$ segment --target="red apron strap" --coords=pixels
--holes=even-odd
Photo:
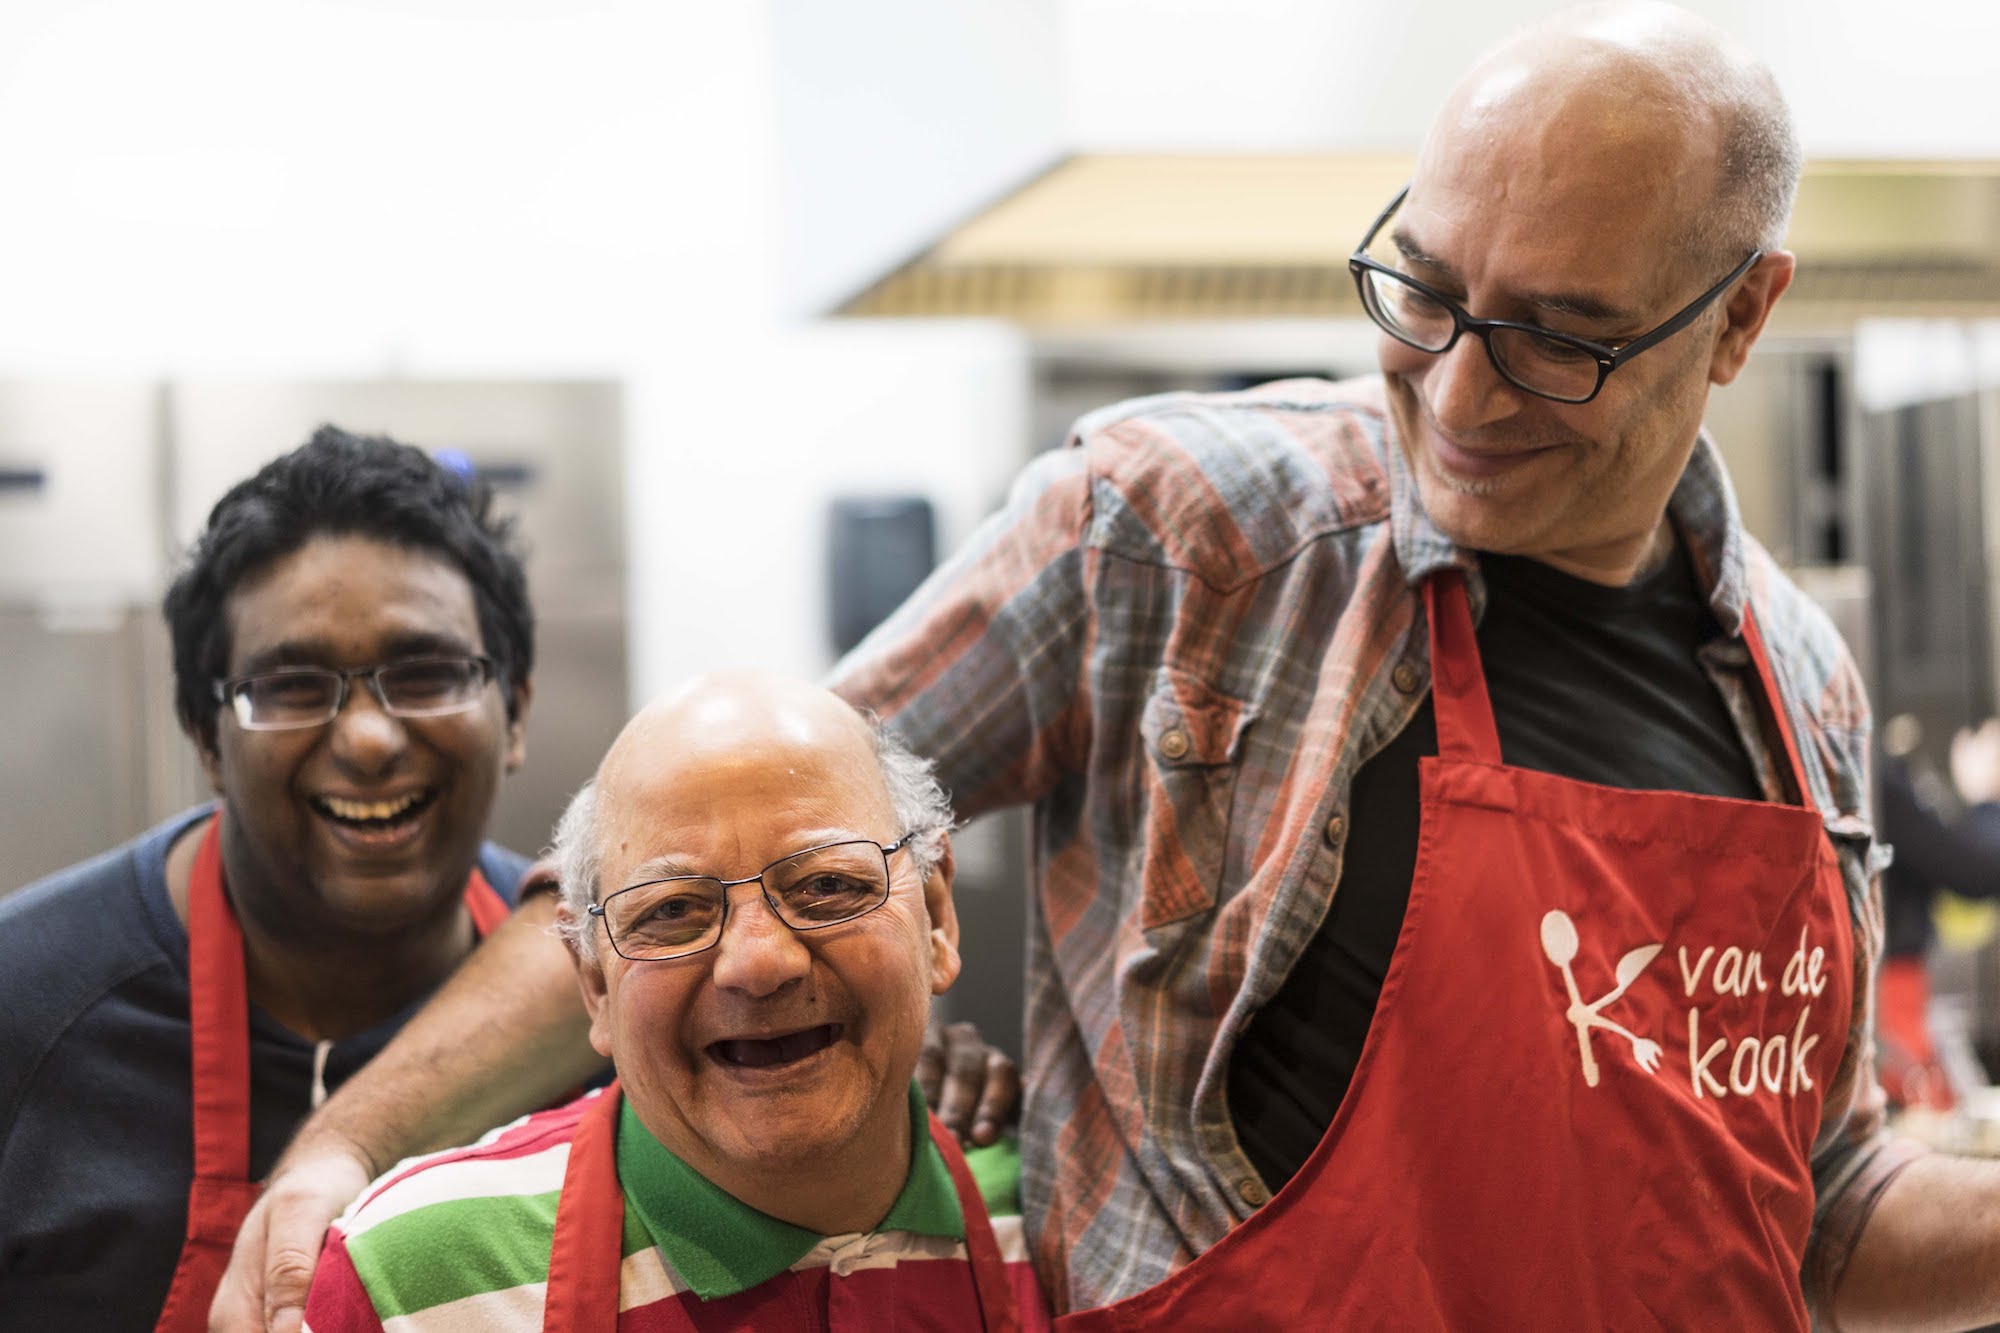
[[[555,1219],[545,1297],[544,1333],[608,1333],[616,1327],[619,1312],[624,1210],[616,1165],[616,1137],[621,1099],[619,1084],[614,1080],[584,1112],[571,1143]],[[679,1302],[663,1302],[657,1308],[674,1324]]]
[[[1428,577],[1423,586],[1429,624],[1433,700],[1441,759],[1497,765],[1502,762],[1499,740],[1479,654],[1462,570],[1448,569]]]
[[[1743,611],[1743,633],[1754,663],[1790,768],[1792,787],[1801,805],[1811,808],[1811,801],[1801,754],[1775,674],[1752,608],[1746,596]]]
[[[471,916],[476,937],[483,938],[499,926],[510,914],[509,906],[490,885],[479,868],[475,865],[467,882],[464,899]]]
[[[955,1138],[932,1112],[928,1116],[929,1133],[952,1177],[964,1219],[968,1257],[985,1333],[1019,1333],[1020,1322],[1007,1272],[981,1195]]]
[[[224,893],[219,835],[222,817],[216,816],[203,836],[194,863],[189,892],[189,967],[195,1175],[247,1179],[249,1172],[250,1071],[248,1006],[242,931]]]
[[[220,846],[221,813],[203,831],[190,877],[188,900],[188,962],[194,1179],[190,1186],[185,1238],[156,1333],[206,1333],[209,1306],[226,1266],[237,1231],[262,1188],[250,1179],[250,1044],[246,970],[242,930],[226,896]],[[508,907],[475,867],[464,894],[477,934],[484,935],[508,915]]]
[[[249,1176],[250,1071],[248,1006],[242,934],[224,890],[220,848],[220,814],[203,831],[191,875],[188,899],[188,953],[194,1178],[191,1182],[185,1239],[157,1326],[160,1333],[195,1333],[206,1329],[209,1304],[226,1265],[235,1234],[259,1190]]]

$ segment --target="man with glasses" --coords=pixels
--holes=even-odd
[[[826,691],[775,677],[723,676],[696,681],[635,717],[565,815],[556,837],[564,888],[560,930],[573,952],[596,1051],[614,1061],[613,1087],[392,1175],[335,1226],[304,1314],[314,1332],[655,1328],[1010,1329],[1047,1327],[1012,1198],[1019,1165],[1009,1144],[962,1153],[912,1083],[930,1004],[958,975],[958,928],[951,898],[950,808],[926,765]],[[989,1220],[989,1198],[1008,1215]]]
[[[439,468],[418,449],[326,428],[222,497],[164,601],[174,649],[177,711],[220,800],[177,816],[132,843],[8,897],[0,913],[0,1322],[15,1328],[200,1330],[238,1222],[298,1120],[369,1058],[507,910],[525,862],[482,840],[502,775],[521,763],[533,657],[533,621],[521,565],[488,493]]]
[[[2000,1174],[1919,1152],[1886,1136],[1869,1035],[1883,859],[1867,814],[1867,703],[1840,639],[1744,529],[1702,418],[1710,388],[1736,377],[1794,270],[1784,239],[1801,151],[1770,73],[1708,25],[1664,4],[1615,4],[1561,12],[1485,55],[1453,90],[1425,139],[1411,183],[1363,238],[1352,265],[1365,310],[1379,327],[1380,378],[1140,400],[1085,417],[1069,447],[1031,465],[1006,508],[842,666],[836,686],[934,763],[963,815],[1026,802],[1036,807],[1023,1134],[1024,1214],[1043,1282],[1079,1328],[1643,1328],[1954,1327],[2000,1319]]]

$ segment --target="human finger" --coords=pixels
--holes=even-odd
[[[1018,1119],[1021,1086],[1018,1070],[1013,1060],[997,1048],[988,1048],[984,1089],[975,1112],[970,1141],[980,1147],[997,1142],[1006,1126]]]

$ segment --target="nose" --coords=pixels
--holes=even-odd
[[[346,701],[329,725],[331,729],[330,745],[335,759],[346,769],[360,776],[379,776],[392,770],[407,750],[409,737],[404,721],[388,713],[365,679],[351,680]]]
[[[1446,352],[1427,358],[1431,365],[1418,377],[1432,416],[1442,430],[1455,434],[1472,432],[1508,418],[1522,409],[1524,393],[1503,379],[1492,362],[1485,341],[1468,330]]]
[[[804,941],[777,916],[763,896],[759,882],[731,887],[733,898],[725,920],[721,939],[715,945],[712,976],[715,985],[756,998],[765,998],[806,977],[811,967],[811,953]]]

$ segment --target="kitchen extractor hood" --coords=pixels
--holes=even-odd
[[[1225,319],[1359,316],[1345,261],[1354,242],[1412,169],[1409,157],[1342,155],[1272,156],[1083,155],[1066,159],[961,226],[845,303],[835,314],[865,317],[994,317],[1036,327]],[[1782,308],[1790,322],[1842,322],[1873,315],[2000,315],[2000,162],[1819,160],[1807,165],[1787,245],[1799,255],[1799,273]]]

